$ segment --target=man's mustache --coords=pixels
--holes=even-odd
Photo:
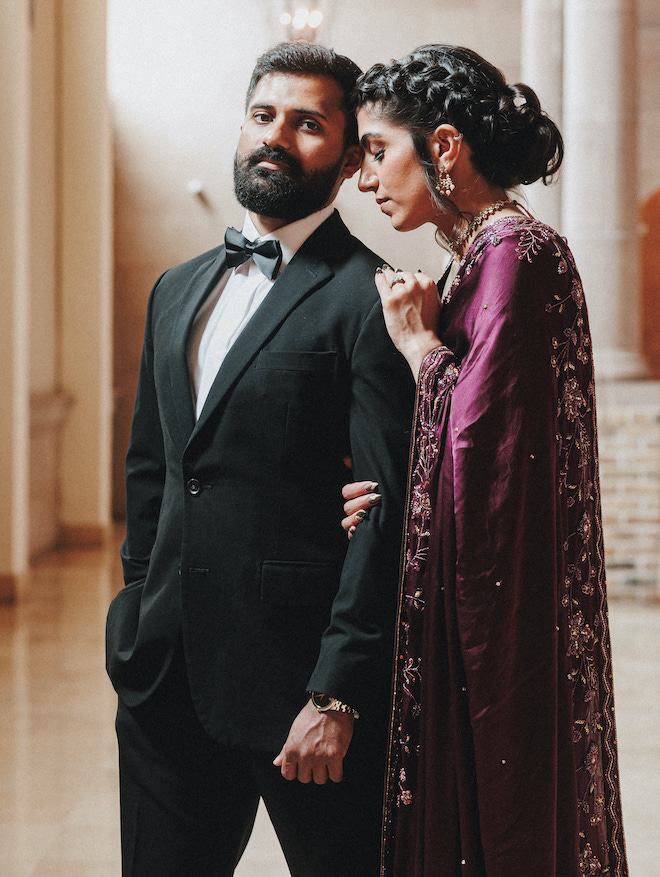
[[[260,161],[267,160],[275,161],[288,167],[295,176],[301,176],[303,172],[302,162],[297,157],[290,155],[284,150],[280,148],[273,149],[264,145],[250,153],[244,160],[245,166],[250,167],[256,166]]]

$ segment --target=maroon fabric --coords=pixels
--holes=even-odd
[[[527,218],[505,218],[484,230],[474,242],[445,298],[439,331],[444,345],[428,354],[420,375],[404,576],[402,585],[385,824],[384,876],[397,877],[573,877],[627,874],[620,806],[598,473],[593,373],[589,330],[581,283],[566,242],[546,226]]]

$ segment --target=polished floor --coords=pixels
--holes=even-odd
[[[116,756],[113,724],[115,699],[103,669],[103,628],[108,602],[121,585],[115,545],[99,551],[69,551],[50,556],[33,566],[24,598],[15,606],[0,606],[0,877],[116,877],[120,876]],[[610,610],[613,643],[622,789],[630,877],[660,877],[660,607],[617,601]],[[286,877],[288,872],[267,819],[261,812],[255,830],[236,877]]]

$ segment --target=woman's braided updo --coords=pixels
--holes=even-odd
[[[506,190],[541,179],[546,183],[559,168],[563,158],[563,141],[557,126],[541,109],[538,98],[532,89],[522,84],[508,85],[500,71],[476,53],[466,48],[447,45],[426,45],[418,48],[407,56],[389,64],[376,64],[359,78],[354,93],[355,108],[370,104],[390,122],[408,130],[427,177],[430,191],[443,209],[456,212],[455,205],[436,193],[437,171],[431,160],[427,139],[439,125],[450,124],[459,131],[470,148],[473,165],[490,184]]]

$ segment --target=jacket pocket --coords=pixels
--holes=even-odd
[[[317,607],[331,605],[337,591],[342,567],[341,563],[323,563],[284,561],[265,561],[262,566],[261,581],[261,602],[277,606],[300,606]]]
[[[108,612],[106,624],[106,667],[111,680],[115,681],[115,675],[124,664],[130,659],[135,645],[139,623],[141,599],[145,581],[138,581],[121,589],[111,602]]]
[[[336,356],[336,351],[290,351],[262,350],[257,358],[255,365],[255,369],[268,369],[280,371],[311,372],[325,374],[333,373]]]

